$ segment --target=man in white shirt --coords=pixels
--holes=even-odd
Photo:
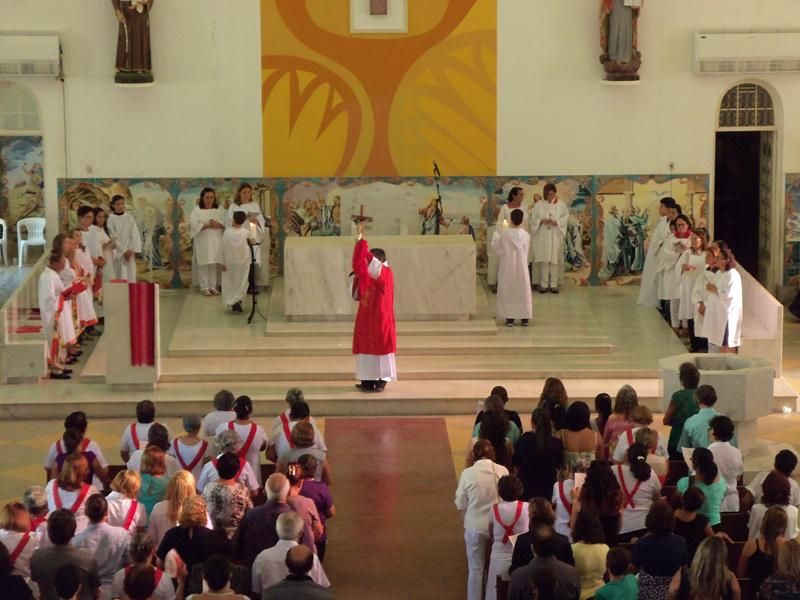
[[[508,469],[494,462],[494,450],[490,442],[480,438],[475,444],[472,451],[473,465],[462,471],[455,496],[455,505],[462,514],[464,523],[466,549],[469,573],[468,578],[468,600],[482,600],[484,596],[483,587],[483,576],[488,546],[491,542],[488,533],[492,507],[497,501],[497,485],[500,478],[508,474]]]
[[[800,486],[792,476],[793,471],[797,465],[798,460],[796,455],[788,449],[784,449],[777,453],[774,460],[774,471],[784,474],[789,479],[791,493],[790,504],[794,506],[800,506]],[[770,472],[765,471],[757,474],[746,487],[751,493],[754,499],[754,503],[760,503],[762,499],[762,484]]]
[[[726,484],[726,494],[721,505],[721,512],[739,512],[738,479],[743,473],[743,463],[741,451],[730,443],[733,438],[735,426],[729,417],[720,415],[712,418],[709,424],[710,428],[709,433],[710,443],[708,448],[712,453],[720,473]]]
[[[265,589],[282,581],[289,573],[285,563],[286,554],[290,548],[298,545],[297,541],[304,528],[303,519],[292,511],[278,515],[276,523],[276,528],[279,540],[274,546],[264,550],[257,555],[252,567],[252,590],[263,594]],[[324,587],[330,587],[330,583],[318,558],[314,554],[313,561],[313,566],[309,574],[313,582]]]
[[[73,541],[76,548],[82,548],[88,551],[94,558],[97,563],[101,584],[101,593],[110,594],[111,584],[115,573],[128,563],[128,549],[130,542],[130,537],[126,530],[120,527],[113,527],[107,523],[108,505],[102,494],[95,494],[87,498],[85,510],[90,523],[84,531],[76,535]]]
[[[222,389],[216,393],[213,400],[214,410],[206,415],[203,420],[201,431],[201,435],[208,438],[213,438],[217,429],[220,424],[229,422],[236,419],[236,413],[232,409],[235,399],[234,395],[230,390]]]

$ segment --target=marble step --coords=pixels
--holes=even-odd
[[[473,335],[451,336],[416,336],[398,335],[398,356],[442,355],[460,355],[490,352],[494,354],[514,355],[519,353],[532,354],[609,354],[615,349],[606,336],[571,333],[558,335],[529,332],[520,328],[494,336]],[[172,339],[168,352],[168,357],[213,356],[260,356],[269,357],[292,356],[351,356],[352,335],[334,335],[318,337],[234,337],[223,339],[195,336]]]
[[[177,418],[191,413],[204,414],[211,409],[211,397],[221,388],[231,389],[235,394],[247,394],[253,399],[256,419],[270,418],[285,407],[284,397],[287,388],[298,384],[302,388],[315,416],[455,415],[460,414],[473,414],[492,386],[501,383],[508,389],[510,400],[509,407],[519,412],[525,423],[536,404],[544,382],[541,378],[522,380],[500,380],[466,379],[455,381],[431,380],[404,380],[391,383],[382,394],[367,394],[357,391],[351,378],[338,380],[322,381],[297,380],[282,382],[245,382],[234,380],[222,380],[214,382],[161,383],[153,391],[113,390],[105,385],[45,380],[32,395],[28,386],[6,386],[0,412],[3,418],[34,419],[61,419],[68,408],[79,403],[92,419],[134,415],[136,403],[146,396],[156,402],[159,416]],[[659,379],[653,378],[621,378],[583,379],[567,378],[563,380],[571,401],[585,401],[592,407],[595,395],[601,392],[613,393],[624,384],[631,384],[637,391],[641,402],[656,412],[660,411]],[[797,411],[796,394],[783,379],[775,379],[772,410],[779,413],[785,405]]]
[[[529,379],[545,378],[551,376],[577,379],[594,378],[644,378],[657,377],[659,372],[655,365],[636,367],[611,355],[557,355],[553,357],[540,355],[499,355],[485,352],[466,355],[415,356],[397,355],[398,376],[404,380],[455,380],[464,378],[490,380]],[[315,356],[306,362],[295,357],[276,357],[265,360],[259,357],[241,357],[234,361],[222,361],[217,357],[194,357],[168,357],[162,360],[161,382],[222,381],[311,381],[340,380],[352,377],[354,365],[353,356]],[[84,371],[83,379],[91,374]]]

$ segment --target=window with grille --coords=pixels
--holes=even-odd
[[[0,82],[0,131],[40,131],[40,126],[38,110],[35,98],[28,90],[21,86],[8,82]]]
[[[765,89],[755,84],[745,83],[731,88],[722,99],[719,116],[719,128],[754,127],[770,127],[774,125],[774,109],[771,97]]]

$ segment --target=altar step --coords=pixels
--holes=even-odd
[[[325,381],[309,381],[305,378],[283,382],[247,382],[225,379],[213,382],[161,383],[156,389],[145,394],[141,391],[109,390],[108,386],[75,382],[42,381],[33,395],[25,386],[5,386],[2,408],[4,418],[29,419],[45,419],[60,418],[78,403],[93,419],[135,415],[135,405],[145,396],[155,401],[159,417],[181,417],[191,413],[203,415],[210,410],[214,393],[223,388],[252,397],[256,420],[270,419],[285,408],[285,395],[287,388],[296,385],[302,388],[315,416],[354,416],[443,415],[474,414],[494,384],[504,384],[511,400],[508,407],[519,412],[524,422],[528,422],[530,413],[537,404],[544,380],[540,378],[521,380],[506,380],[465,379],[456,381],[432,380],[403,380],[391,383],[383,393],[368,394],[357,391],[349,377],[341,380]],[[593,410],[595,394],[602,392],[613,394],[624,384],[631,384],[637,391],[640,402],[655,412],[661,412],[659,381],[655,378],[625,378],[584,379],[567,378],[563,380],[571,401],[585,401]],[[779,412],[786,406],[797,410],[795,391],[782,379],[775,379],[772,411]]]

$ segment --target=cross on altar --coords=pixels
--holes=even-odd
[[[370,0],[370,15],[375,16],[379,16],[388,15],[388,0]]]
[[[374,218],[364,215],[364,206],[360,204],[360,213],[357,215],[351,215],[352,221],[356,223],[361,223],[372,222]]]

